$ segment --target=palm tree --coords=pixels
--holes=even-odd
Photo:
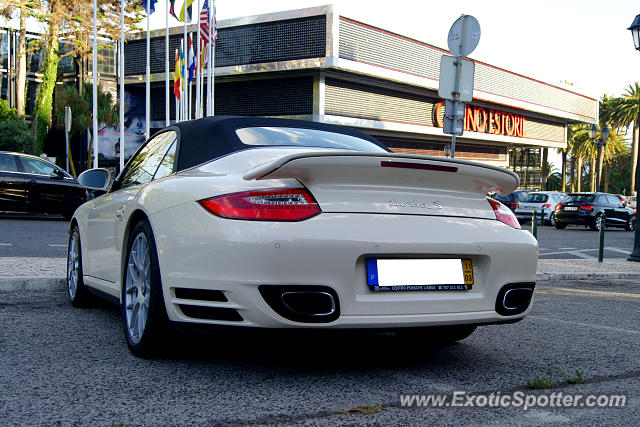
[[[597,176],[600,183],[601,181],[602,171],[603,165],[616,155],[622,152],[622,145],[624,144],[614,123],[614,117],[619,109],[620,99],[608,96],[609,95],[604,94],[601,99],[599,106],[599,127],[602,129],[607,126],[612,128],[603,148],[601,162],[598,166],[597,175],[596,175],[592,173],[592,183],[595,183],[595,177]],[[601,137],[601,132],[599,132],[597,137]],[[594,146],[594,151],[597,153]],[[600,191],[600,189],[595,190]]]
[[[58,123],[64,123],[64,111],[66,105],[71,107],[73,120],[70,135],[78,134],[92,129],[93,118],[92,114],[93,88],[93,84],[89,82],[83,82],[82,92],[81,94],[75,86],[66,86],[63,92],[56,97],[55,109],[55,113]],[[98,108],[98,121],[99,125],[103,126],[99,131],[117,122],[119,109],[118,104],[113,102],[111,93],[104,91],[102,87],[98,86],[97,106]],[[93,143],[93,133],[91,132],[88,155],[88,159],[92,159]],[[75,169],[70,155],[70,166],[75,176]]]
[[[568,128],[567,150],[572,154],[572,163],[576,164],[576,174],[575,181],[572,181],[572,186],[571,191],[581,191],[582,162],[587,157],[591,145],[589,135],[588,125],[584,124],[570,124]]]
[[[626,92],[623,96],[612,102],[613,106],[610,119],[613,126],[618,129],[623,128],[628,128],[633,121],[632,155],[631,153],[632,160],[630,176],[631,180],[631,184],[630,193],[635,192],[639,132],[640,110],[639,106],[640,102],[640,84],[636,82],[627,87]]]

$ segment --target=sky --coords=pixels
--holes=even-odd
[[[501,0],[457,0],[453,1],[411,0],[382,1],[378,0],[336,0],[332,1],[310,0],[216,0],[217,20],[324,5],[333,4],[341,15],[447,49],[447,35],[452,23],[462,14],[472,15],[480,22],[481,36],[477,49],[468,56],[474,59],[556,85],[572,84],[571,90],[600,99],[603,94],[618,96],[624,93],[628,85],[640,79],[640,51],[635,51],[629,27],[636,15],[640,13],[640,2],[628,0],[539,0],[535,1]],[[151,20],[151,29],[165,27],[166,0],[159,0]],[[170,26],[180,25],[174,18],[170,18]],[[176,0],[177,14],[182,4],[182,0]]]

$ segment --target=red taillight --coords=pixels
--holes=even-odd
[[[549,204],[544,204],[543,206],[542,204],[542,209],[548,209],[552,206]]]
[[[511,210],[501,203],[496,200],[490,198],[486,198],[492,207],[497,220],[501,221],[505,224],[517,229],[521,228],[519,223],[516,217]]]
[[[302,221],[318,214],[322,211],[308,189],[300,188],[298,189],[251,191],[225,195],[199,201],[204,208],[217,216],[233,219],[271,221]]]
[[[515,202],[513,203],[512,204],[511,202],[510,207],[515,208],[519,208],[519,203]]]
[[[556,205],[555,209],[556,211],[562,209],[562,205],[558,204],[559,205]]]
[[[581,210],[592,211],[594,210],[594,207],[590,205],[586,205],[584,206],[580,206],[580,208]]]

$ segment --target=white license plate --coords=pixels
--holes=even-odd
[[[391,290],[396,291],[427,290],[470,290],[474,282],[472,261],[468,259],[379,259],[371,258],[366,260],[367,272],[367,284],[375,291]]]
[[[563,210],[568,211],[577,211],[578,209],[578,207],[564,207]]]

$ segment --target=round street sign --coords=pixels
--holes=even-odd
[[[448,47],[453,56],[467,56],[477,47],[481,33],[480,26],[476,18],[470,15],[462,15],[452,25],[448,35]]]

